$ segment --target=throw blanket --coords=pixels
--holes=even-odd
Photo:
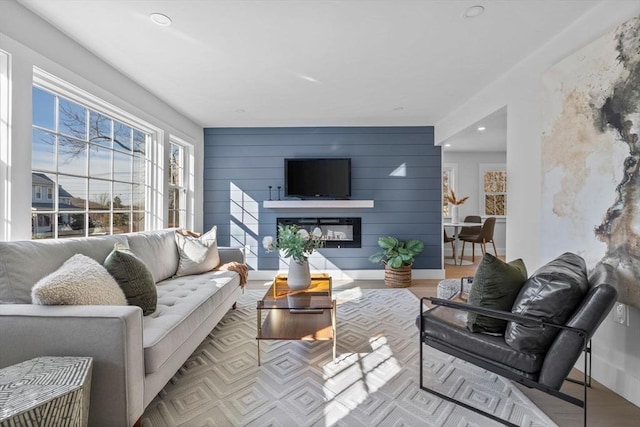
[[[238,273],[240,277],[240,285],[243,289],[247,283],[248,275],[248,268],[246,264],[233,261],[223,264],[219,265],[215,270],[229,271],[233,271]]]

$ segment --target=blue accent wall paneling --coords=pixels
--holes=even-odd
[[[278,270],[278,254],[265,252],[261,245],[262,237],[276,234],[276,217],[362,217],[362,248],[324,248],[319,251],[335,267],[346,270],[380,269],[379,265],[368,262],[368,256],[378,251],[377,237],[391,235],[403,240],[415,238],[424,241],[425,249],[416,259],[414,269],[441,269],[441,149],[434,145],[433,127],[351,127],[347,128],[205,128],[204,133],[204,222],[205,230],[217,225],[220,245],[249,245],[255,262],[252,268],[262,270]],[[284,199],[284,158],[291,157],[348,157],[352,159],[352,200],[374,200],[374,208],[342,209],[271,209],[262,207],[262,202],[269,199],[268,185],[272,186],[272,199],[277,201],[277,186],[282,186],[280,198]]]

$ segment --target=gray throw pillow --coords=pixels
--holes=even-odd
[[[113,250],[107,257],[104,262],[104,266],[113,277],[122,289],[130,305],[135,305],[141,307],[145,316],[155,312],[157,304],[157,291],[152,274],[142,260],[141,260],[127,247],[121,244],[116,244]]]
[[[179,263],[176,276],[182,276],[205,273],[212,270],[218,266],[220,261],[217,245],[217,228],[215,225],[210,231],[199,237],[195,237],[182,234],[178,232],[175,233],[175,239],[179,255]]]
[[[50,305],[127,305],[127,301],[122,291],[116,282],[103,266],[91,258],[81,254],[76,254],[67,260],[60,268],[41,279],[33,286],[31,295],[33,304]]]
[[[471,289],[469,293],[468,303],[480,307],[499,310],[510,311],[516,298],[527,278],[527,272],[523,260],[519,259],[506,263],[492,255],[487,253],[483,257],[476,271]],[[467,319],[467,328],[473,332],[479,332],[497,334],[504,334],[507,325],[507,321],[469,312]]]
[[[511,311],[515,313],[535,317],[557,325],[564,325],[584,298],[589,289],[588,276],[585,262],[580,256],[567,252],[538,269],[527,281],[522,288],[515,302]],[[517,350],[528,353],[545,353],[560,330],[552,327],[536,327],[526,326],[509,321],[505,334],[505,340],[508,345]]]

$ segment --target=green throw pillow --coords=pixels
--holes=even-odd
[[[113,277],[122,289],[127,299],[129,305],[135,305],[141,307],[145,316],[155,312],[157,304],[157,291],[152,274],[143,261],[139,258],[127,247],[120,244],[116,244],[112,252],[108,255],[103,264],[106,269]]]
[[[508,311],[510,312],[514,302],[527,278],[526,268],[523,261],[519,259],[506,263],[492,255],[487,253],[483,257],[476,271],[468,300],[469,304],[485,308]],[[507,321],[469,312],[467,320],[467,328],[473,332],[479,332],[495,334],[504,334],[507,325]]]

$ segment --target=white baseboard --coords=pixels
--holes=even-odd
[[[449,243],[444,248],[444,255],[447,257],[452,257],[452,250]],[[470,246],[465,246],[464,256],[468,257],[472,257],[472,250]],[[497,251],[498,255],[504,255],[506,252],[505,248],[497,247]],[[480,248],[478,245],[476,248],[476,254],[475,252],[476,257],[481,257],[482,253]],[[489,243],[488,250],[489,253],[494,254],[493,247]],[[461,250],[460,246],[458,250],[458,255]]]
[[[384,280],[384,268],[373,270],[323,270],[322,272],[328,273],[334,280]],[[442,269],[414,269],[412,272],[412,279],[443,279],[445,276],[445,271]],[[262,281],[260,280],[269,281],[278,273],[286,273],[286,271],[264,270],[250,270],[248,279],[251,280]]]
[[[624,398],[633,404],[640,407],[640,379],[611,364],[612,362],[596,355],[592,355],[592,378]],[[582,373],[584,370],[584,357],[581,355],[574,367]]]

